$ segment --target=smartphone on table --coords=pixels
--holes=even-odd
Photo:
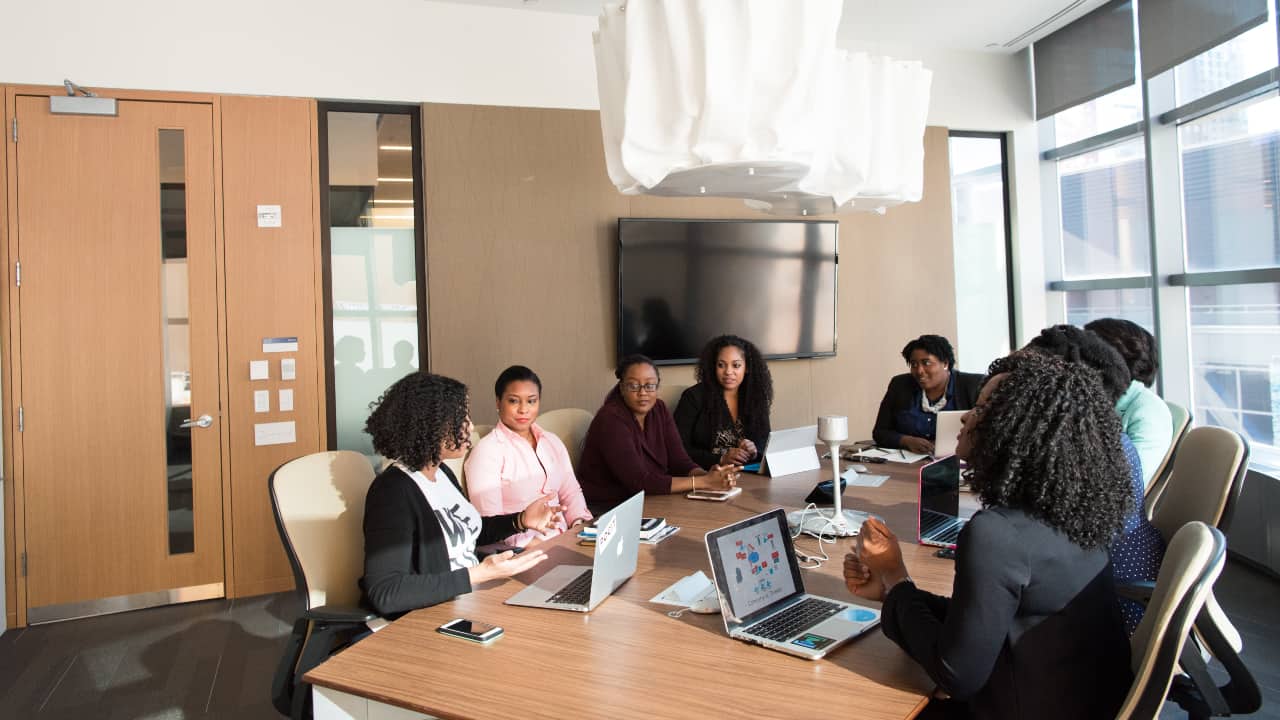
[[[742,493],[742,487],[735,487],[727,490],[698,489],[689,492],[685,495],[688,499],[724,502]]]
[[[461,618],[457,618],[437,628],[437,632],[442,634],[460,638],[481,644],[489,644],[503,635],[503,628],[493,625]]]

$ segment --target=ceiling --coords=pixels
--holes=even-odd
[[[923,0],[843,0],[844,8],[840,33],[843,47],[877,53],[877,45],[936,48],[940,49],[1013,53],[1102,4],[1105,0]],[[604,2],[600,0],[441,0],[447,2],[535,11],[597,16]]]

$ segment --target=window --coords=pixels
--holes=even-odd
[[[1058,163],[1062,233],[1063,276],[1067,279],[1129,276],[1149,273],[1150,267],[1150,250],[1143,142],[1139,138],[1063,160]]]
[[[425,357],[425,275],[420,250],[423,246],[420,155],[419,108],[321,103],[322,167],[325,207],[326,282],[332,362],[329,380],[329,447],[374,454],[370,439],[363,431],[370,405],[393,382],[423,366],[420,358]]]
[[[1179,65],[1174,71],[1177,102],[1181,105],[1193,101],[1269,70],[1277,65],[1277,40],[1274,19],[1248,31]]]
[[[1061,147],[1142,121],[1142,99],[1139,87],[1135,84],[1113,92],[1096,99],[1065,110],[1053,117],[1055,146]]]
[[[958,367],[966,371],[985,372],[990,360],[1008,354],[1013,339],[1011,284],[1008,264],[1009,248],[1009,226],[1007,184],[1007,154],[1004,135],[996,133],[976,133],[952,131],[949,139],[950,153],[956,290]]]

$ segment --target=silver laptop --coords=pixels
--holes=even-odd
[[[592,566],[562,565],[555,567],[505,602],[505,604],[548,608],[581,612],[590,612],[608,597],[634,574],[637,562],[644,493],[639,492],[612,510],[600,516],[596,523],[598,529]]]
[[[783,509],[771,511],[707,533],[706,543],[726,630],[730,637],[809,659],[819,659],[849,640],[879,625],[880,611],[806,593]]]
[[[959,457],[952,455],[922,466],[919,471],[919,495],[918,540],[920,544],[942,547],[955,548],[958,537],[966,521],[960,518],[960,503],[959,490],[960,476]]]
[[[939,458],[955,454],[958,436],[961,428],[961,419],[967,411],[942,411],[937,414],[935,438],[933,457]]]

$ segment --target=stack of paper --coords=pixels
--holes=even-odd
[[[871,447],[862,450],[858,453],[863,457],[870,458],[881,458],[889,462],[906,463],[914,463],[930,457],[930,455],[921,453],[916,453],[899,449],[890,449],[875,447]]]

